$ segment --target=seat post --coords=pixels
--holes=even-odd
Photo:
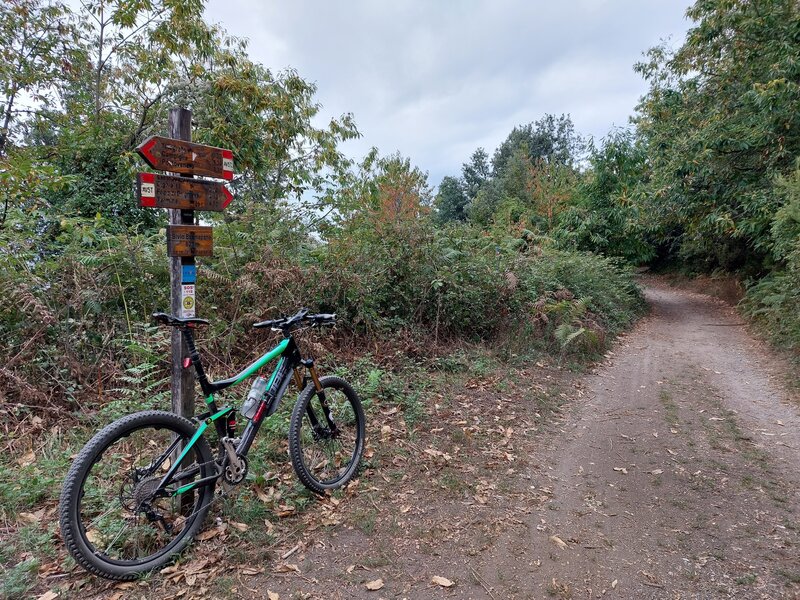
[[[189,356],[197,374],[197,379],[205,396],[208,396],[211,392],[208,380],[203,368],[200,355],[195,346],[193,333],[190,326],[180,327],[189,353]]]

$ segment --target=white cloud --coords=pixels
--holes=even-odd
[[[515,125],[536,120],[546,113],[570,113],[580,133],[601,137],[613,126],[625,125],[646,86],[632,68],[643,52],[668,36],[681,40],[689,24],[683,17],[688,0],[564,0],[560,2],[515,0],[417,0],[325,2],[321,0],[297,0],[290,2],[247,0],[210,0],[206,14],[210,20],[221,23],[232,35],[249,38],[251,56],[276,71],[290,66],[318,85],[318,98],[323,106],[322,122],[345,112],[353,112],[363,138],[344,147],[357,158],[373,145],[385,154],[398,150],[430,174],[434,185],[446,174],[457,174],[474,149],[483,145],[490,153]]]

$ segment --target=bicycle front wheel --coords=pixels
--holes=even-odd
[[[359,396],[347,382],[337,377],[328,376],[320,379],[322,391],[318,392],[313,384],[308,385],[300,395],[292,413],[289,434],[289,448],[293,466],[301,482],[312,491],[319,493],[342,486],[350,480],[357,471],[363,450],[365,433],[365,418]]]
[[[199,529],[209,509],[213,494],[213,484],[183,493],[177,492],[217,473],[211,451],[206,440],[201,436],[185,454],[177,471],[161,493],[157,491],[162,480],[196,432],[195,426],[185,418],[164,411],[145,411],[127,416],[109,425],[96,434],[78,455],[65,480],[60,501],[60,525],[65,544],[76,561],[89,572],[114,580],[130,580],[165,564],[186,546]]]

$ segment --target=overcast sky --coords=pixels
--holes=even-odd
[[[683,15],[691,2],[684,0],[349,0],[343,1],[209,0],[206,15],[211,22],[220,23],[231,34],[249,39],[250,56],[275,71],[290,67],[317,85],[324,120],[352,111],[362,138],[343,147],[349,156],[360,158],[374,145],[384,156],[397,150],[430,175],[430,183],[437,186],[444,175],[458,175],[462,164],[479,145],[491,153],[515,125],[533,122],[547,113],[570,113],[579,133],[600,138],[614,126],[624,126],[647,86],[632,67],[647,49],[665,39],[679,46],[690,24]]]

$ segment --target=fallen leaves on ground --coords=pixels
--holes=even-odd
[[[294,572],[299,573],[301,572],[298,566],[294,564],[283,563],[278,565],[274,570],[278,573],[283,573]]]
[[[365,586],[368,590],[373,591],[381,590],[384,586],[384,581],[380,578],[366,583]]]
[[[436,585],[447,588],[454,586],[455,584],[454,582],[446,578],[439,576],[433,576],[430,582]]]
[[[569,547],[567,543],[562,540],[559,536],[555,535],[551,535],[548,539],[560,548],[564,549],[568,549]]]
[[[206,541],[215,537],[225,532],[227,528],[227,524],[222,524],[215,527],[206,530],[202,532],[195,537],[195,540],[202,541]]]
[[[19,520],[25,523],[30,524],[35,524],[40,522],[44,515],[45,511],[44,507],[34,512],[20,512],[18,516]]]
[[[249,529],[248,525],[243,523],[231,521],[229,521],[229,525],[235,529],[241,532],[245,532]]]
[[[31,451],[16,459],[19,466],[24,467],[28,466],[32,464],[36,461],[36,456],[35,452]]]

